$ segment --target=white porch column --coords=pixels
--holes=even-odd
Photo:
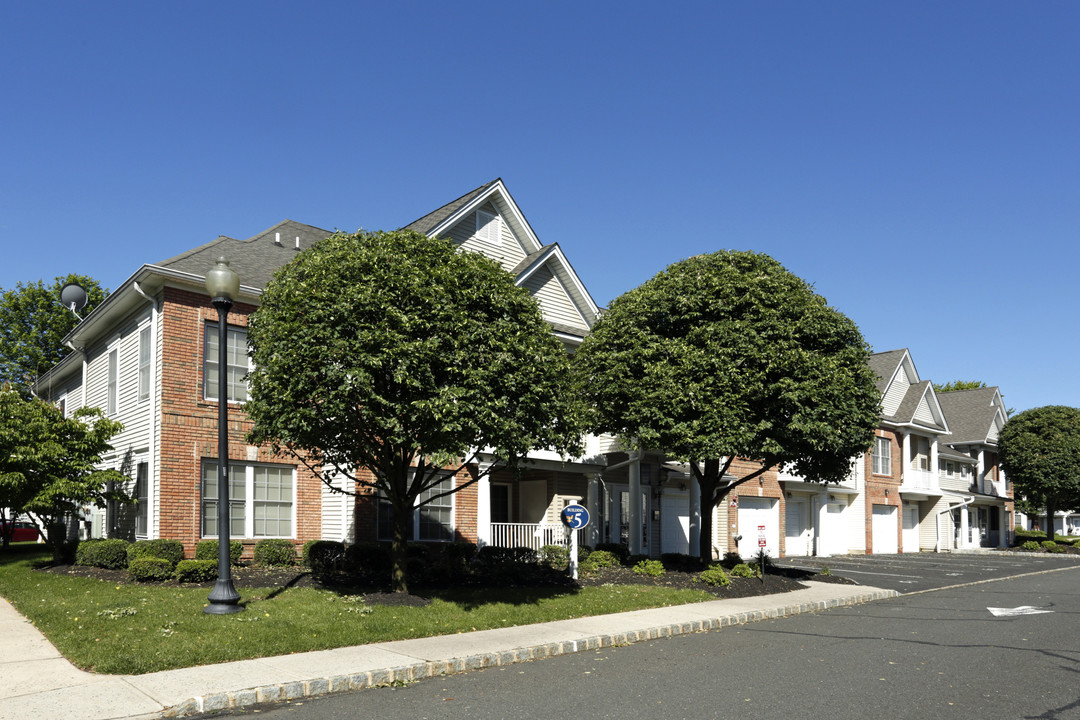
[[[825,549],[825,543],[823,530],[826,530],[826,523],[828,519],[828,490],[812,497],[813,507],[811,511],[814,515],[813,531],[814,555],[818,557],[829,557],[829,553]],[[827,530],[833,531],[832,527]]]
[[[480,463],[477,470],[484,475],[477,481],[477,499],[476,512],[477,534],[477,547],[484,547],[491,544],[491,510],[490,487],[490,478],[488,473],[491,463]]]
[[[905,433],[903,438],[902,447],[902,459],[901,476],[902,481],[905,476],[907,470],[911,464],[911,437],[910,433]]]
[[[940,484],[938,462],[938,440],[936,436],[930,441],[929,458],[930,480],[932,488],[938,488]]]
[[[688,485],[689,495],[689,554],[696,557],[699,553],[701,528],[701,489],[696,478],[691,471]]]
[[[1005,507],[1003,504],[999,509],[999,529],[998,548],[1003,549],[1007,547],[1007,540],[1011,529],[1008,525],[1008,515]]]
[[[631,456],[631,462],[628,468],[629,484],[629,497],[628,501],[629,515],[629,552],[633,555],[642,554],[642,514],[640,470],[641,451],[632,451]]]
[[[984,475],[985,471],[984,456],[984,449],[979,449],[977,457],[976,479],[977,477],[976,488],[976,492],[984,492]]]
[[[587,544],[594,549],[599,542],[600,534],[600,525],[601,521],[599,511],[600,507],[599,502],[599,474],[590,474],[586,476],[587,480],[587,490],[586,505],[590,518],[590,522],[586,532]]]
[[[961,508],[960,517],[961,522],[960,527],[960,537],[957,544],[958,548],[967,548],[971,546],[970,521],[970,506],[965,506]]]

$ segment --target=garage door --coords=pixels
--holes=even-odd
[[[689,529],[690,525],[689,510],[689,494],[685,492],[679,493],[665,492],[661,504],[662,539],[661,553],[671,553],[690,554],[689,541]]]
[[[893,506],[874,505],[872,520],[872,553],[877,554],[894,554],[898,552],[898,529],[897,508]]]
[[[845,521],[845,513],[846,503],[833,501],[828,503],[821,531],[821,543],[820,554],[827,555],[846,554],[848,550],[848,531]]]
[[[747,559],[756,555],[760,548],[759,537],[764,535],[766,553],[771,557],[779,557],[779,539],[780,535],[778,503],[777,499],[740,496],[739,500],[738,521],[738,532],[742,536],[737,546],[739,554]]]

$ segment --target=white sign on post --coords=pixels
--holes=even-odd
[[[561,517],[570,534],[569,565],[572,578],[576,580],[578,576],[578,531],[588,526],[590,519],[589,512],[585,507],[578,504],[573,504],[565,506],[561,513]]]

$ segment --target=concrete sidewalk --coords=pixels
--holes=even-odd
[[[757,621],[897,596],[898,592],[878,588],[827,583],[806,583],[806,589],[775,595],[715,601],[437,637],[383,643],[271,657],[130,676],[92,674],[76,669],[24,618],[0,597],[0,720],[27,720],[31,718],[62,718],[72,720],[174,717],[258,703],[314,696],[479,669]]]

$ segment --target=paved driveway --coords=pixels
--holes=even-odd
[[[838,555],[825,558],[811,557],[784,558],[776,561],[778,565],[819,570],[826,566],[830,573],[850,578],[862,585],[881,587],[908,593],[998,578],[1003,578],[1066,567],[1080,566],[1080,555],[980,551],[976,552],[888,554],[884,555]]]

